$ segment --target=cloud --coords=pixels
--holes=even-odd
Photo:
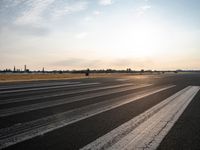
[[[89,22],[93,20],[98,16],[102,14],[102,13],[103,12],[99,11],[96,10],[95,12],[94,10],[90,16],[86,16],[84,19],[84,21]]]
[[[143,16],[146,12],[148,10],[152,8],[152,6],[150,5],[145,5],[140,7],[136,10],[136,14],[138,18],[139,17]]]
[[[113,66],[119,68],[129,68],[129,67],[133,69],[149,68],[147,67],[152,66],[154,65],[154,61],[149,59],[145,59],[133,58],[135,59],[131,58],[118,58],[111,60],[109,63]]]
[[[145,68],[149,68],[154,65],[154,62],[151,60],[146,60],[134,59],[134,60],[130,58],[124,59],[117,58],[107,59],[103,58],[99,59],[90,59],[82,57],[73,57],[67,59],[53,62],[48,65],[50,65],[55,67],[59,66],[60,67],[66,67],[70,69],[82,69],[86,68],[103,69],[115,68],[118,69],[124,69],[128,68],[137,69],[139,70]]]
[[[52,63],[50,63],[50,65],[57,66],[64,66],[69,68],[70,69],[78,69],[83,68],[81,69],[86,68],[93,68],[101,66],[99,65],[102,64],[102,61],[97,59],[93,59],[77,58],[67,58],[69,59],[59,61]]]
[[[60,5],[58,10],[58,8],[54,9],[53,14],[52,14],[54,18],[58,18],[63,16],[67,14],[70,14],[82,11],[87,9],[88,5],[88,2],[87,1],[83,1],[77,0],[79,1],[65,2],[61,4]]]
[[[96,10],[96,11],[93,12],[93,14],[97,16],[101,14],[101,12]]]
[[[16,11],[14,12],[17,14],[12,14],[12,16],[16,15],[13,22],[16,25],[24,25],[39,26],[45,24],[45,22],[52,21],[51,19],[48,20],[47,18],[51,18],[56,19],[61,17],[67,14],[71,14],[77,12],[83,11],[83,10],[87,9],[88,3],[88,1],[84,0],[75,0],[77,1],[71,0],[64,0],[66,1],[60,0],[14,0],[11,2],[12,0],[6,0],[8,1],[3,0],[3,2],[0,2],[3,6],[0,6],[0,10],[5,12],[6,14],[8,9],[9,8]]]
[[[93,20],[98,16],[102,14],[102,12],[100,11],[96,11],[98,10],[94,11],[93,12],[90,16],[86,16],[84,19],[84,21],[89,22]]]
[[[44,12],[49,6],[50,5],[55,1],[53,0],[29,0],[23,3],[27,6],[26,7],[25,9],[20,16],[17,17],[14,23],[17,25],[26,25],[39,26],[43,19],[43,14]]]
[[[86,38],[85,37],[89,34],[86,32],[82,32],[80,33],[76,35],[75,34],[75,38],[80,39]]]
[[[143,6],[139,9],[146,11],[146,10],[151,8],[151,5],[146,5],[144,6]]]
[[[85,17],[84,20],[88,22],[92,20],[93,18],[89,16]]]
[[[0,1],[0,29],[2,27],[1,26],[5,26],[11,30],[14,31],[16,28],[16,33],[28,34],[33,35],[45,35],[45,34],[50,32],[52,27],[57,23],[56,20],[59,19],[65,15],[67,15],[85,10],[86,10],[88,5],[88,1],[86,0],[4,0]]]
[[[65,7],[64,11],[69,14],[69,13],[78,12],[86,9],[88,4],[88,2],[84,1],[78,1],[76,2],[75,2],[71,4],[67,4]]]
[[[113,0],[99,0],[99,4],[102,5],[111,5],[113,2]]]

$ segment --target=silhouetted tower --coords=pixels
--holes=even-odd
[[[44,73],[45,69],[44,71],[44,67],[43,66],[42,72]]]
[[[24,65],[24,72],[28,71],[27,70],[26,65]]]
[[[14,73],[16,70],[15,65],[13,71]]]

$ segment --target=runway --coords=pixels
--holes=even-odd
[[[170,74],[129,76],[121,78],[91,78],[66,80],[36,81],[5,83],[0,83],[0,149],[46,149],[50,150],[99,149],[191,149],[196,149],[200,147],[200,129],[199,125],[200,121],[200,74],[196,73],[186,74]]]

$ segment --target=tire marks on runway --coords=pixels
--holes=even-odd
[[[83,147],[81,150],[92,150],[90,149],[99,150],[106,149],[117,150],[144,149],[148,149],[152,150],[157,148],[162,140],[166,135],[189,104],[195,96],[200,89],[200,86],[189,86],[166,99],[138,116],[125,123],[89,144]]]
[[[74,94],[78,94],[86,92],[92,92],[100,90],[106,90],[114,88],[118,88],[128,86],[134,85],[131,83],[126,83],[124,84],[114,85],[110,86],[96,87],[94,87],[86,89],[82,89],[71,91],[67,91],[60,93],[57,94],[53,93],[48,93],[45,95],[46,94],[40,95],[36,95],[29,97],[27,97],[23,98],[23,97],[12,99],[1,100],[0,103],[0,105],[5,104],[20,102],[28,101],[32,101],[38,99],[50,98],[54,97],[63,96]]]
[[[0,91],[10,91],[20,89],[35,88],[41,87],[45,87],[58,86],[62,85],[77,84],[81,82],[71,82],[67,81],[69,82],[61,82],[45,83],[40,83],[24,84],[14,85],[0,86]]]
[[[173,85],[165,87],[156,90],[152,90],[138,95],[136,93],[135,97],[130,98],[126,99],[119,99],[121,98],[101,102],[78,108],[61,113],[36,120],[16,125],[6,128],[0,130],[0,136],[1,134],[0,141],[1,148],[2,148],[34,137],[54,130],[73,123],[81,120],[98,114],[118,107],[132,102],[151,95],[171,88],[175,86]]]
[[[151,84],[145,84],[143,85],[139,85],[122,88],[118,89],[114,89],[106,91],[102,91],[94,93],[91,94],[91,93],[83,95],[71,97],[69,98],[59,99],[59,100],[43,102],[29,105],[14,107],[6,109],[1,109],[0,112],[0,117],[3,117],[17,114],[31,111],[45,108],[52,107],[56,106],[70,103],[80,101],[86,100],[88,99],[111,94],[122,92],[130,90],[132,90],[149,86],[151,86]]]
[[[60,85],[53,86],[47,87],[39,87],[28,89],[22,89],[12,90],[4,91],[0,91],[0,94],[6,94],[20,92],[35,91],[51,89],[57,89],[63,87],[61,88],[72,87],[80,86],[91,85],[97,85],[101,83],[95,82],[97,83],[93,82],[95,83],[80,83],[76,82],[78,83],[77,85],[74,81],[72,84]]]

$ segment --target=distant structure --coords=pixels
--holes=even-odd
[[[132,71],[131,68],[127,68],[126,70],[128,73]]]
[[[13,73],[14,72],[16,72],[16,69],[14,65]]]
[[[13,65],[13,69],[6,68],[2,70],[0,68],[0,73],[47,73],[45,74],[51,73],[55,74],[56,73],[60,74],[65,73],[80,73],[86,75],[84,76],[88,76],[92,73],[131,73],[142,74],[146,73],[163,74],[169,72],[175,73],[188,72],[196,72],[200,73],[200,70],[183,70],[179,69],[175,70],[143,70],[145,69],[137,70],[132,70],[131,68],[127,68],[119,70],[109,68],[107,69],[101,69],[97,70],[95,69],[91,70],[88,68],[89,69],[77,70],[51,70],[49,71],[44,69],[46,68],[42,67],[41,66],[41,70],[30,70],[28,69],[26,64],[25,63],[24,68],[20,69]]]
[[[25,65],[24,66],[24,72],[28,73],[29,71],[30,73],[30,70],[26,68],[28,67]]]
[[[140,75],[142,75],[145,71],[146,70],[142,69],[140,71]]]
[[[24,65],[24,72],[28,71],[27,70],[26,65]]]
[[[90,72],[89,67],[86,71],[85,76],[89,76]]]

